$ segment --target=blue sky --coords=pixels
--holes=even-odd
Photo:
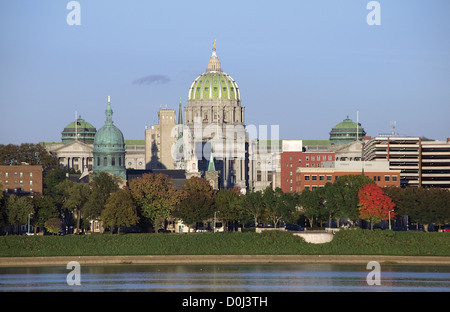
[[[0,2],[0,144],[49,141],[60,141],[63,128],[75,119],[75,111],[98,129],[104,125],[107,96],[111,96],[115,125],[121,129],[126,139],[144,139],[144,128],[157,122],[157,111],[161,107],[178,109],[179,98],[187,105],[188,90],[193,80],[206,70],[214,39],[223,70],[235,79],[240,89],[247,125],[279,125],[280,139],[328,139],[331,128],[348,116],[355,121],[359,110],[359,120],[369,136],[390,132],[391,121],[395,121],[399,135],[423,136],[442,140],[450,136],[450,0],[380,0],[381,25],[369,26],[366,21],[368,0],[222,1],[145,1],[79,0],[81,25],[68,26],[66,18],[69,13],[66,0],[6,0]]]

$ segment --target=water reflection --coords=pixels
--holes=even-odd
[[[65,280],[69,271],[64,267],[54,267],[0,268],[0,291],[185,291],[263,292],[338,291],[450,291],[450,267],[442,266],[381,265],[381,286],[367,286],[366,278],[369,270],[363,265],[305,264],[273,264],[269,265],[129,265],[81,266],[81,286],[69,286]]]

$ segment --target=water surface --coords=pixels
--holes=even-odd
[[[410,265],[381,265],[380,279],[381,285],[371,286],[367,284],[367,276],[370,272],[365,265],[317,264],[279,264],[257,265],[221,265],[118,265],[96,266],[81,266],[80,285],[68,285],[66,279],[70,271],[64,267],[28,267],[0,268],[0,291],[137,291],[142,292],[146,291],[211,292],[276,292],[345,291],[374,291],[423,292],[450,291],[450,266]]]

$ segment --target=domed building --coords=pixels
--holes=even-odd
[[[125,155],[125,141],[122,132],[113,123],[112,117],[113,113],[110,103],[110,98],[108,95],[108,105],[105,112],[106,116],[106,120],[104,126],[97,131],[94,140],[94,147],[93,151],[94,161],[93,172],[106,172],[115,175],[126,180]]]
[[[355,141],[361,141],[362,137],[366,135],[366,133],[360,124],[354,122],[348,117],[334,127],[332,129],[330,133],[330,138],[331,144],[340,145],[349,144]]]
[[[247,141],[244,122],[244,109],[241,105],[241,96],[239,88],[235,80],[230,76],[222,71],[214,42],[212,55],[209,59],[207,70],[196,78],[191,85],[188,95],[188,105],[184,108],[185,118],[185,127],[189,132],[184,131],[186,169],[189,174],[203,174],[208,171],[208,167],[210,163],[210,153],[213,152],[215,168],[219,173],[219,185],[226,188],[236,186],[243,188],[248,186],[248,164],[246,158]]]
[[[62,133],[62,143],[67,144],[71,143],[76,140],[83,143],[89,144],[93,144],[96,132],[96,128],[94,126],[82,119],[80,114],[76,119],[76,120],[65,127]]]

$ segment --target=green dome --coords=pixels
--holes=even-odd
[[[209,59],[207,71],[196,78],[190,87],[188,99],[190,100],[203,99],[219,99],[240,100],[240,94],[239,89],[235,81],[226,73],[222,72],[219,59],[216,54],[215,47],[214,47],[212,56]]]
[[[125,159],[125,143],[123,135],[120,129],[113,125],[112,116],[113,112],[111,108],[109,100],[108,101],[108,106],[106,110],[106,118],[105,125],[97,131],[94,140],[94,147],[93,152],[94,160],[94,164],[93,168],[94,172],[105,172],[113,174],[125,179],[126,178]]]
[[[223,72],[219,71],[207,71],[199,76],[197,79],[195,79],[190,88],[189,95],[189,99],[223,99],[240,100],[240,94],[239,89],[236,82],[230,76]]]
[[[332,129],[330,133],[330,140],[332,144],[349,144],[357,140],[362,140],[362,137],[366,135],[366,133],[360,124],[354,122],[348,118],[345,119],[334,127]]]
[[[84,143],[89,144],[93,143],[96,132],[96,128],[92,125],[84,120],[79,116],[76,121],[71,123],[65,127],[62,133],[62,143],[67,144],[72,142],[76,139]]]

